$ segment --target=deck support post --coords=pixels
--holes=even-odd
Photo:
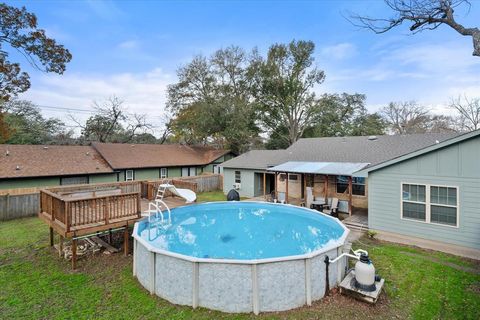
[[[109,232],[109,244],[112,244],[113,242],[113,237],[112,230],[110,227]]]
[[[128,222],[127,224],[124,231],[124,256],[128,256],[129,250],[129,233]]]
[[[61,234],[59,237],[59,241],[58,252],[60,257],[61,257],[63,252],[64,238]]]
[[[78,240],[74,238],[72,240],[72,270],[75,270],[77,265],[77,244]]]
[[[53,247],[54,245],[54,231],[52,227],[51,228],[50,226],[49,231],[50,247]]]
[[[348,184],[349,194],[349,206],[348,208],[349,212],[349,216],[353,215],[352,214],[352,176],[349,176]]]

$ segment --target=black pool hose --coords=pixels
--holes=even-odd
[[[324,296],[328,296],[329,290],[329,268],[330,260],[328,256],[325,256],[324,263],[325,261],[326,267],[326,277],[325,292]]]

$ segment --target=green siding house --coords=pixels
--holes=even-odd
[[[368,176],[370,190],[368,200],[368,225],[370,229],[376,230],[387,239],[416,244],[421,242],[423,246],[480,259],[480,131],[475,131],[438,143],[434,145],[368,168],[364,171]]]
[[[188,146],[178,144],[170,145],[140,144],[117,144],[95,143],[90,146],[62,146],[22,145],[0,145],[0,189],[34,188],[72,184],[105,183],[119,181],[142,180],[154,180],[162,178],[168,178],[199,175],[203,173],[220,173],[219,165],[225,161],[232,158],[233,154],[227,150],[220,150],[208,147]]]

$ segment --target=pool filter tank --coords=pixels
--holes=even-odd
[[[361,253],[359,260],[355,263],[355,287],[361,290],[366,291],[376,291],[375,280],[375,269],[371,261],[366,253]]]

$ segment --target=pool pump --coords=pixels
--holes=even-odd
[[[373,264],[369,258],[368,253],[362,252],[358,260],[355,265],[355,274],[354,283],[355,287],[361,290],[370,292],[376,290],[375,280],[376,282],[375,269]]]

